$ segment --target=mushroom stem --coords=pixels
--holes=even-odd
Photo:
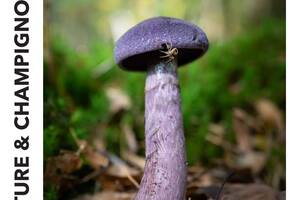
[[[180,90],[177,75],[177,61],[175,59],[167,63],[162,61],[148,67],[148,71],[145,88],[145,129],[146,151],[146,161],[143,178],[142,177],[141,185],[135,200],[182,200],[185,198],[186,182],[186,160],[185,143],[181,110],[180,105]]]

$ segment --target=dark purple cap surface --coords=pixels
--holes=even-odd
[[[156,17],[143,21],[130,29],[117,41],[114,52],[115,62],[124,69],[135,71],[146,71],[149,63],[154,63],[161,59],[160,57],[162,54],[158,51],[163,49],[164,45],[167,43],[172,45],[172,48],[178,48],[178,53],[177,57],[179,66],[183,65],[190,62],[203,55],[207,51],[209,43],[205,33],[200,28],[195,25],[180,19],[165,17]]]

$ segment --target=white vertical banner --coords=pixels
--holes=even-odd
[[[1,64],[0,71],[0,92],[1,96],[0,111],[1,130],[0,147],[0,155],[1,160],[0,165],[0,199],[6,200],[39,200],[43,199],[43,61],[43,0],[38,0],[34,1],[30,0],[5,0],[1,2],[0,11],[1,16],[0,47]]]
[[[300,173],[299,169],[300,167],[299,153],[300,151],[299,147],[300,135],[299,117],[300,107],[300,96],[299,89],[300,81],[299,77],[300,73],[299,50],[300,40],[299,36],[300,34],[299,20],[300,16],[299,11],[300,3],[299,1],[287,0],[287,27],[286,31],[287,35],[286,45],[287,49],[286,53],[287,57],[287,68],[286,75],[287,79],[286,84],[287,90],[287,101],[286,105],[287,113],[286,121],[287,141],[286,155],[287,161],[286,175],[287,185],[287,193],[286,199],[298,199],[299,193],[299,186],[298,188]]]

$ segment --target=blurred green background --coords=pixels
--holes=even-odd
[[[114,64],[113,51],[115,41],[132,26],[145,19],[156,16],[167,16],[181,18],[196,24],[204,30],[210,42],[210,48],[204,57],[180,69],[179,73],[188,161],[189,165],[200,164],[207,167],[216,166],[227,154],[227,142],[240,148],[238,126],[235,122],[241,112],[250,119],[254,119],[260,128],[250,131],[255,140],[262,138],[259,144],[255,143],[253,149],[264,153],[269,151],[265,166],[260,175],[267,183],[284,190],[285,174],[285,140],[279,137],[284,136],[285,100],[285,1],[279,0],[156,0],[44,0],[44,7],[44,159],[57,155],[61,149],[76,150],[77,146],[70,132],[74,132],[78,138],[93,142],[94,138],[100,138],[106,150],[120,156],[126,146],[124,129],[132,131],[137,142],[136,154],[144,156],[144,88],[145,74],[122,71]],[[222,139],[221,144],[213,139],[216,135],[211,135],[215,128]],[[271,136],[271,148],[266,150],[266,142]],[[276,173],[280,173],[279,181],[273,181]],[[271,106],[271,113],[266,113]],[[279,172],[277,166],[281,166]]]

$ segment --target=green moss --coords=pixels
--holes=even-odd
[[[45,187],[44,192],[44,199],[47,200],[57,200],[59,199],[58,196],[57,192],[54,186],[52,185]]]

